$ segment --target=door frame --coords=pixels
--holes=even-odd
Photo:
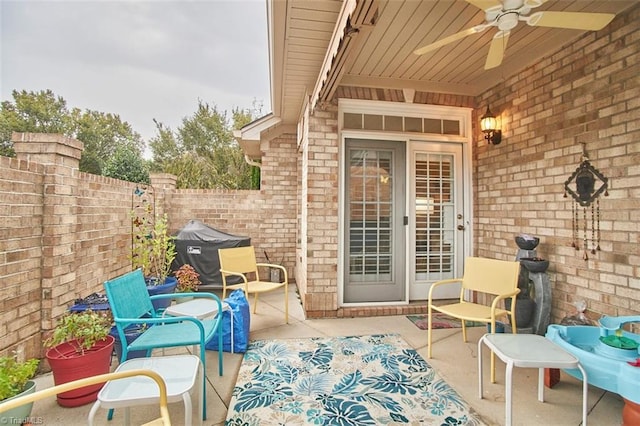
[[[473,223],[472,150],[473,146],[472,123],[472,108],[422,104],[346,99],[339,99],[338,104],[338,225],[337,264],[337,295],[338,307],[380,306],[409,304],[410,263],[413,259],[405,258],[405,298],[402,302],[344,303],[344,268],[345,248],[344,243],[345,221],[345,186],[345,138],[404,141],[406,149],[405,161],[410,162],[410,141],[447,143],[445,142],[462,144],[463,168],[464,216],[466,229],[464,237],[463,257],[473,255],[474,228]],[[457,119],[460,124],[460,135],[362,130],[344,129],[344,112],[352,112],[366,114],[375,114],[425,117],[441,119]],[[408,233],[411,226],[405,226],[405,253],[409,253],[410,238]],[[411,168],[407,163],[405,188],[409,188],[411,177]],[[409,213],[409,200],[406,196],[404,210]]]

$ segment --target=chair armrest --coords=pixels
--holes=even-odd
[[[233,275],[242,277],[245,283],[249,282],[248,281],[246,275],[243,273],[233,271],[223,270],[225,269],[220,269],[220,272],[229,275]]]
[[[148,324],[152,325],[159,324],[168,324],[184,322],[192,322],[198,327],[201,340],[204,339],[205,333],[204,327],[201,320],[194,317],[184,316],[179,316],[175,317],[165,317],[143,318],[114,318],[114,323],[124,323],[125,328],[132,324]],[[218,307],[218,312],[222,312],[222,306],[220,300],[217,301]],[[219,315],[216,321],[216,329],[217,327],[217,322],[222,321],[222,315]]]
[[[162,324],[177,323],[185,321],[189,321],[195,323],[199,328],[203,329],[202,325],[200,320],[194,317],[186,316],[169,316],[165,317],[141,318],[114,318],[114,323],[123,323],[127,325],[136,324]],[[223,311],[222,310],[222,306],[220,301],[218,301],[219,312]]]
[[[509,298],[512,298],[516,296],[520,293],[520,289],[518,288],[512,292],[507,294],[497,295],[493,300],[492,305],[492,309],[495,309],[496,306],[499,301]]]
[[[448,284],[454,283],[463,281],[462,280],[462,278],[455,278],[451,279],[448,279],[437,281],[431,284],[431,286],[429,292],[428,299],[431,300],[432,298],[432,293],[434,289],[438,286]]]

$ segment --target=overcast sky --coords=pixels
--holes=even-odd
[[[194,114],[199,99],[230,113],[233,107],[252,108],[254,99],[263,104],[262,114],[270,112],[266,0],[31,0],[0,0],[0,93],[2,100],[12,100],[11,93],[14,89],[32,91],[49,89],[66,100],[68,108],[76,107],[117,114],[147,140],[155,134],[154,118],[175,130],[183,118]]]

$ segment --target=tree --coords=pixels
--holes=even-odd
[[[76,107],[69,111],[65,100],[61,97],[57,96],[50,90],[44,90],[37,92],[18,91],[12,91],[13,101],[2,101],[0,112],[0,155],[15,156],[11,139],[11,132],[59,133],[69,137],[75,138],[83,142],[84,148],[80,162],[80,171],[96,174],[101,174],[106,161],[115,153],[118,148],[126,146],[141,153],[144,143],[139,134],[135,132],[127,122],[123,122],[118,115],[89,110],[82,111]]]
[[[177,188],[200,188],[245,189],[252,188],[251,166],[244,161],[244,154],[233,138],[233,129],[241,127],[252,120],[252,114],[247,110],[234,109],[232,113],[233,123],[228,120],[226,112],[222,113],[217,108],[199,100],[197,110],[192,116],[183,118],[181,125],[175,132],[155,120],[158,133],[150,142],[154,161],[159,170],[177,175]]]
[[[168,163],[181,155],[183,151],[179,145],[173,132],[170,128],[166,126],[154,119],[154,121],[158,134],[148,142],[153,154],[153,158],[156,168],[164,164],[168,164]]]
[[[103,171],[103,175],[106,176],[136,183],[150,183],[149,172],[147,165],[141,156],[139,151],[130,146],[122,145],[115,152],[106,162]]]
[[[83,142],[84,148],[80,162],[80,170],[91,173],[101,175],[106,162],[121,148],[126,148],[132,151],[136,151],[139,157],[144,147],[144,143],[139,134],[133,130],[127,122],[122,122],[118,115],[89,110],[83,112],[75,107],[71,114],[71,121],[73,125],[72,133],[75,138]]]
[[[69,136],[72,126],[65,100],[61,97],[56,97],[51,90],[32,92],[13,90],[12,95],[15,102],[3,101],[0,110],[0,155],[15,156],[11,139],[12,132],[62,133]]]

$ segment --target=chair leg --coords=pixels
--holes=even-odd
[[[257,312],[258,297],[258,293],[254,293],[254,306],[253,313],[256,314]]]
[[[461,326],[462,330],[463,342],[467,343],[466,321],[463,319],[461,319]]]
[[[206,403],[206,366],[205,345],[201,343],[200,348],[200,357],[202,364],[203,371],[202,396],[204,402],[202,405],[202,421],[206,420],[207,416]]]
[[[432,309],[430,304],[429,302],[428,309],[428,358],[432,358]]]

